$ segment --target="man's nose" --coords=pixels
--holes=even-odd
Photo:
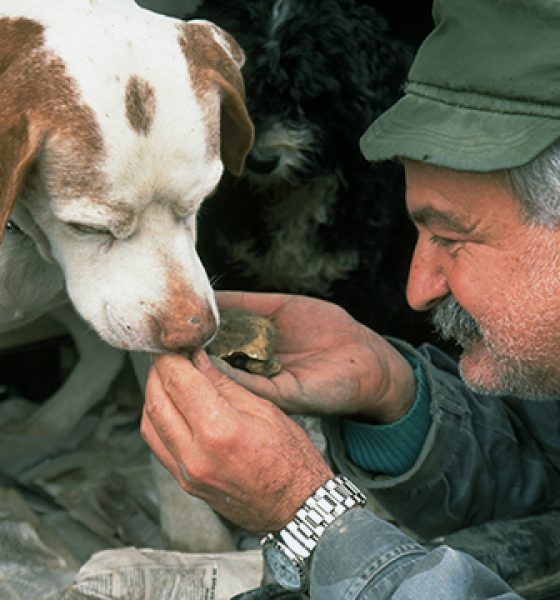
[[[449,294],[448,283],[441,266],[436,259],[436,251],[432,251],[419,241],[415,249],[411,264],[408,278],[406,294],[409,305],[416,311],[424,311],[429,310],[439,303],[443,298]]]

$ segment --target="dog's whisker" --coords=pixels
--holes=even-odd
[[[210,285],[213,287],[217,286],[221,279],[222,280],[224,276],[224,274],[215,274],[211,276],[210,277]]]

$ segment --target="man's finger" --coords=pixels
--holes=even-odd
[[[284,404],[282,393],[274,381],[280,379],[293,379],[288,373],[278,375],[273,380],[241,371],[232,367],[220,359],[213,357],[209,358],[203,350],[193,355],[193,363],[208,379],[232,408],[243,413],[248,413],[255,417],[261,417],[268,418],[272,403],[283,410]]]
[[[271,379],[265,377],[260,375],[252,374],[232,366],[224,360],[211,355],[210,359],[213,366],[223,375],[255,394],[272,400],[278,393],[276,386]],[[197,354],[194,358],[194,362],[195,366],[199,367],[198,361],[200,356]],[[208,371],[209,378],[216,379],[215,372]]]
[[[146,384],[144,410],[150,417],[158,422],[166,422],[180,419],[183,423],[184,433],[192,439],[192,431],[187,420],[183,416],[177,415],[177,409],[174,405],[173,399],[170,396],[168,390],[166,390],[161,376],[156,367],[154,362],[150,370]]]
[[[163,380],[154,363],[148,381],[146,392],[146,400],[144,406],[144,416],[148,418],[151,426],[157,433],[162,442],[176,458],[189,455],[198,426],[197,422],[191,422],[191,415],[185,407],[182,411],[176,401],[175,392],[165,389]],[[181,398],[183,405],[188,405],[190,397]],[[190,364],[191,371],[195,371]]]
[[[206,374],[197,369],[191,362],[178,355],[162,355],[155,358],[153,365],[158,374],[166,394],[176,409],[187,423],[193,432],[206,428],[210,422],[218,422],[227,411],[229,405],[218,389],[216,389],[214,381],[210,381]],[[233,382],[228,382],[233,386]]]
[[[190,479],[185,467],[182,463],[180,458],[173,455],[162,441],[146,413],[144,413],[142,418],[141,427],[141,433],[143,438],[150,448],[153,453],[159,461],[166,469],[170,471],[175,478],[185,490],[190,491]]]

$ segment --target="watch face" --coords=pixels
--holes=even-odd
[[[268,545],[263,550],[264,559],[277,582],[285,588],[291,590],[299,590],[301,587],[301,576],[298,567],[292,563],[288,557],[276,546],[272,545]]]

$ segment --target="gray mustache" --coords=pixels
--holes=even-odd
[[[471,315],[460,306],[453,296],[449,295],[436,306],[432,311],[430,318],[434,327],[436,332],[445,340],[455,340],[460,344],[483,336],[477,323]]]

